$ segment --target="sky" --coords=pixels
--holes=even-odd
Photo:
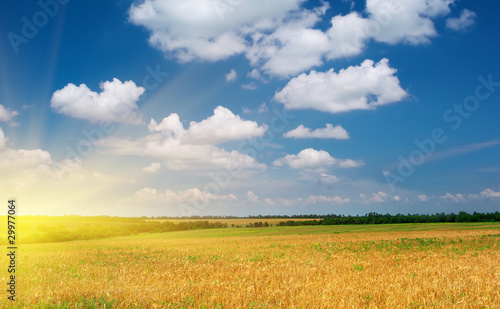
[[[3,1],[0,7],[0,199],[17,199],[19,215],[66,215],[155,216],[321,214],[363,215],[370,212],[389,213],[493,212],[500,210],[500,43],[498,39],[500,3],[495,1],[425,0],[308,1],[298,0],[171,0],[111,1],[42,0],[38,1]]]

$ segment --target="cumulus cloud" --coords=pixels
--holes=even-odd
[[[256,90],[257,88],[257,84],[256,86],[255,82],[249,82],[251,83],[241,85],[242,89],[247,90]]]
[[[92,122],[102,121],[123,123],[138,124],[142,123],[141,118],[138,112],[138,107],[136,103],[145,90],[143,87],[139,87],[132,81],[128,81],[122,82],[115,78],[111,81],[107,81],[100,84],[101,92],[99,93],[92,91],[84,84],[77,86],[71,83],[66,86],[62,89],[55,91],[51,99],[51,108],[56,112],[70,117],[88,120]]]
[[[303,150],[296,155],[287,155],[274,161],[273,164],[275,166],[282,166],[285,164],[294,169],[318,169],[322,170],[327,167],[330,167],[334,165],[338,165],[341,167],[349,168],[350,167],[357,167],[362,165],[362,161],[355,161],[350,159],[342,160],[337,159],[333,157],[327,152],[323,150],[317,150],[310,148],[308,148]]]
[[[310,148],[306,148],[296,155],[286,155],[285,157],[278,159],[274,161],[273,165],[277,166],[281,166],[285,164],[289,166],[294,169],[312,169],[316,168],[329,167],[333,165],[337,162],[337,159],[333,158],[329,153],[323,150],[317,150]]]
[[[384,202],[388,196],[385,192],[380,192],[382,191],[375,193],[373,193],[373,194],[369,201],[372,201],[380,203],[380,202]]]
[[[264,199],[264,202],[269,205],[273,205],[277,204],[272,200],[273,199],[268,198]]]
[[[327,123],[325,128],[318,129],[312,130],[309,128],[304,127],[304,125],[300,124],[297,128],[283,134],[283,137],[288,138],[294,138],[298,139],[305,138],[310,138],[333,139],[337,139],[341,140],[345,139],[349,139],[349,134],[342,126],[338,125],[334,127],[331,123]]]
[[[267,129],[267,125],[259,126],[255,121],[243,120],[237,115],[234,115],[230,110],[219,105],[214,111],[214,115],[198,123],[193,121],[191,123],[186,135],[187,142],[195,144],[217,144],[229,141],[241,140],[255,137],[262,136]]]
[[[253,79],[259,80],[263,80],[263,78],[259,70],[257,69],[251,69],[253,70],[249,72],[248,71],[247,76]]]
[[[18,113],[17,111],[13,111],[7,108],[0,104],[0,122],[4,122],[8,123],[12,126],[18,125],[13,120],[14,117],[18,115]]]
[[[499,192],[489,189],[485,189],[480,193],[481,197],[486,198],[500,198],[500,191],[497,191]]]
[[[448,18],[446,21],[446,27],[453,30],[458,31],[464,30],[472,26],[475,22],[476,17],[476,13],[473,12],[466,9],[464,9],[461,13],[460,17],[458,18]]]
[[[259,199],[257,195],[253,192],[252,191],[248,191],[247,194],[247,198],[249,201],[253,203],[257,203]]]
[[[269,109],[264,101],[257,109],[253,110],[249,108],[245,107],[242,108],[244,114],[250,114],[255,113],[260,114],[265,113],[269,111]]]
[[[4,149],[0,154],[0,171],[5,177],[0,182],[4,188],[10,188],[13,190],[18,190],[22,188],[31,188],[34,190],[38,190],[42,187],[52,186],[53,192],[60,192],[61,186],[80,185],[88,186],[86,189],[105,182],[115,182],[120,179],[113,176],[109,176],[96,172],[89,171],[83,168],[81,159],[68,159],[57,162],[52,160],[51,155],[46,151],[39,149],[30,150],[22,149]],[[9,181],[5,184],[3,180]]]
[[[86,192],[97,187],[102,187],[103,182],[115,183],[119,178],[90,171],[83,168],[82,161],[78,159],[54,161],[51,155],[48,151],[41,149],[19,149],[13,148],[6,144],[6,137],[0,127],[0,173],[2,176],[0,179],[0,185],[6,192],[17,193],[23,193],[30,192],[36,196],[36,194],[51,194],[56,195],[73,186],[79,187],[80,192]]]
[[[429,201],[430,198],[426,195],[424,194],[420,194],[422,195],[418,195],[417,198],[418,200],[422,202],[426,202]]]
[[[460,193],[456,194],[452,194],[447,192],[445,195],[440,196],[441,199],[447,200],[447,199],[451,200],[455,202],[465,202],[466,200],[465,196],[464,195]]]
[[[368,0],[366,6],[366,10],[369,14],[368,21],[365,32],[377,41],[392,44],[403,42],[413,44],[417,44],[428,43],[430,38],[437,35],[432,19],[450,14],[450,6],[455,0],[416,0],[410,1],[388,0]]]
[[[329,6],[326,2],[323,6],[312,11],[304,11],[294,14],[285,21],[280,21],[276,22],[274,31],[268,33],[265,31],[258,31],[252,35],[252,44],[247,50],[246,55],[252,65],[259,66],[261,70],[269,75],[274,75],[282,77],[288,77],[323,63],[322,58],[323,54],[328,50],[329,41],[328,36],[322,31],[312,27],[319,21]]]
[[[187,129],[185,129],[178,115],[174,113],[164,118],[159,124],[152,118],[148,126],[150,134],[136,140],[131,140],[108,138],[100,141],[100,145],[110,148],[109,153],[121,155],[137,155],[163,159],[166,167],[176,170],[191,169],[239,167],[244,168],[266,168],[263,164],[257,163],[255,159],[236,150],[228,151],[214,146],[225,142],[242,140],[263,135],[267,127],[259,125],[255,122],[242,119],[224,107],[220,106],[214,110],[214,115],[200,122],[192,121]]]
[[[147,128],[153,133],[159,133],[164,136],[179,140],[187,144],[210,144],[212,145],[232,141],[242,140],[254,137],[262,136],[267,129],[267,126],[259,126],[256,122],[241,119],[239,115],[234,115],[230,110],[219,105],[214,111],[214,115],[200,122],[191,121],[187,131],[183,126],[178,115],[174,113],[167,117],[159,124],[152,118]]]
[[[11,170],[15,169],[19,169],[23,167],[27,168],[27,169],[40,166],[41,165],[46,165],[52,163],[51,155],[46,151],[39,149],[32,150],[20,149],[13,149],[7,148],[6,150],[4,144],[3,150],[0,154],[0,169],[4,170],[7,169]]]
[[[340,181],[339,178],[334,175],[330,175],[325,173],[321,173],[319,177],[319,182],[323,183],[324,184],[328,185],[339,182]]]
[[[237,78],[237,74],[235,70],[234,69],[230,69],[232,70],[229,73],[225,74],[225,76],[226,82],[230,82],[235,80]]]
[[[350,198],[342,198],[339,196],[327,196],[319,195],[317,196],[309,196],[306,201],[307,203],[314,204],[321,203],[338,204],[342,204],[350,202]]]
[[[238,200],[236,196],[232,194],[222,195],[215,195],[205,191],[203,191],[198,188],[193,188],[179,191],[175,191],[167,189],[163,192],[158,192],[158,189],[146,187],[134,193],[134,198],[139,201],[160,202],[168,204],[177,205],[181,204],[194,205],[206,204],[212,202],[236,201]]]
[[[459,193],[453,194],[448,192],[438,197],[442,200],[446,200],[451,201],[458,203],[462,203],[481,200],[489,199],[493,199],[500,198],[500,191],[498,192],[497,192],[489,188],[482,191],[478,194],[468,193],[469,194]]]
[[[265,102],[263,102],[259,107],[257,111],[257,113],[261,114],[269,111],[269,108],[267,107]]]
[[[147,166],[142,169],[144,172],[151,173],[156,173],[160,170],[161,166],[162,165],[158,162],[154,162]]]
[[[182,61],[189,61],[197,59],[211,61],[221,60],[245,52],[246,44],[242,30],[247,25],[255,26],[263,22],[283,17],[287,12],[298,8],[301,0],[278,0],[270,2],[265,0],[245,1],[220,6],[218,1],[193,0],[184,2],[173,0],[146,0],[139,4],[133,4],[129,11],[130,20],[137,25],[145,26],[151,33],[149,43],[168,54],[173,55]]]
[[[297,204],[302,202],[304,200],[301,198],[292,198],[294,199],[286,198],[276,198],[276,203],[280,205],[289,207],[292,206],[297,205]]]
[[[285,105],[286,109],[313,109],[325,112],[334,113],[346,112],[353,110],[365,110],[374,109],[378,106],[394,103],[400,101],[407,96],[407,92],[400,87],[398,78],[394,75],[396,70],[389,67],[388,59],[384,58],[376,64],[371,60],[366,60],[359,66],[351,66],[336,73],[331,69],[326,72],[317,72],[313,70],[308,74],[304,73],[290,80],[283,89],[275,94],[274,98]]]
[[[263,0],[226,2],[220,1],[193,0],[180,3],[174,0],[146,0],[138,4],[133,4],[129,11],[129,18],[134,24],[143,26],[150,31],[150,44],[183,62],[196,60],[209,61],[216,61],[240,54],[244,54],[253,66],[260,71],[272,76],[289,77],[322,64],[324,58],[331,60],[342,57],[348,57],[360,54],[369,40],[393,44],[402,42],[412,44],[428,43],[432,37],[437,35],[433,20],[451,13],[449,7],[453,0],[414,0],[410,1],[388,0],[368,0],[363,14],[354,11],[344,16],[338,15],[331,18],[329,28],[324,31],[318,29],[317,24],[323,20],[331,6],[327,2],[308,10],[304,9],[303,0],[283,0],[267,1]],[[260,76],[259,72],[253,71],[252,76]]]
[[[376,203],[381,203],[385,202],[394,201],[398,202],[402,199],[399,195],[391,196],[386,193],[382,191],[378,191],[380,192],[376,192],[372,193],[371,197],[366,197],[366,195],[364,194],[360,194],[360,197],[362,202],[367,204]],[[407,199],[404,200],[407,201]]]
[[[339,164],[340,167],[345,168],[354,168],[359,167],[364,165],[364,163],[362,160],[358,160],[346,159],[347,160],[342,160]]]
[[[345,57],[355,56],[361,53],[365,46],[365,41],[370,37],[366,32],[368,20],[360,16],[358,12],[353,12],[344,16],[340,15],[334,16],[331,20],[331,28],[326,32],[330,40],[330,47],[326,54],[326,58],[330,60]]]

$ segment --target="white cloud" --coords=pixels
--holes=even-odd
[[[191,121],[188,130],[185,130],[178,115],[174,113],[167,117],[159,124],[152,118],[148,127],[151,133],[159,133],[163,136],[179,140],[186,144],[203,145],[213,145],[231,141],[235,141],[242,140],[254,137],[262,136],[267,129],[267,125],[259,126],[256,122],[241,119],[239,115],[234,115],[230,110],[219,105],[214,111],[214,115],[200,122]]]
[[[441,199],[447,200],[447,199],[451,200],[455,202],[465,202],[466,200],[463,194],[459,193],[454,195],[447,192],[445,195],[440,196]]]
[[[265,102],[264,102],[259,106],[259,110],[258,108],[257,113],[261,114],[269,111],[269,108],[267,107]]]
[[[330,47],[326,54],[326,58],[331,60],[334,59],[353,56],[360,54],[363,50],[365,46],[365,42],[369,37],[366,31],[368,20],[360,16],[358,12],[353,12],[344,16],[340,15],[334,16],[331,20],[331,27],[327,32],[327,34],[330,39]]]
[[[289,154],[282,158],[277,159],[273,163],[274,166],[282,166],[285,164],[294,169],[311,169],[320,171],[320,172],[325,170],[325,168],[335,165],[345,168],[349,168],[358,167],[364,164],[362,160],[355,161],[351,159],[340,160],[333,157],[327,152],[323,150],[317,150],[310,148],[308,148],[303,150],[296,155],[291,155]],[[326,175],[328,174],[322,173]]]
[[[250,191],[248,191],[247,194],[247,198],[250,202],[255,203],[257,203],[259,198],[258,197],[254,192]]]
[[[265,113],[269,111],[269,109],[264,101],[261,105],[259,105],[258,109],[254,110],[248,109],[250,108],[243,107],[242,109],[244,114],[249,114],[256,113],[260,114]]]
[[[292,206],[297,205],[297,204],[302,202],[304,200],[301,198],[290,199],[282,198],[276,198],[276,202],[280,205],[289,207]]]
[[[1,127],[0,128],[0,151],[1,151],[6,148],[7,138],[5,136],[3,131]]]
[[[166,53],[173,55],[182,61],[200,60],[213,61],[221,60],[245,52],[247,43],[242,32],[244,27],[258,27],[263,23],[284,17],[288,11],[299,8],[300,0],[276,0],[271,2],[263,0],[233,2],[221,5],[220,1],[194,0],[180,2],[176,0],[146,0],[139,4],[133,4],[129,11],[130,20],[137,25],[145,26],[151,33],[150,43]]]
[[[327,51],[329,43],[328,36],[320,30],[312,28],[321,18],[329,4],[324,4],[322,8],[317,9],[313,11],[304,11],[293,16],[285,22],[279,21],[275,30],[269,34],[262,32],[257,32],[252,36],[253,42],[246,55],[252,65],[260,65],[261,70],[270,75],[274,75],[282,77],[288,77],[308,69],[322,64],[322,56]]]
[[[133,4],[129,11],[130,20],[137,25],[145,26],[151,33],[149,42],[168,56],[174,56],[182,62],[197,60],[208,61],[218,61],[242,53],[258,71],[252,71],[252,78],[260,79],[260,71],[272,76],[289,77],[310,69],[323,63],[323,58],[332,59],[357,55],[361,53],[370,39],[391,44],[403,42],[413,44],[428,43],[430,38],[437,35],[433,20],[450,13],[449,7],[453,0],[413,0],[409,1],[389,0],[367,0],[365,11],[366,17],[355,11],[344,16],[338,15],[331,18],[331,27],[324,32],[315,26],[322,20],[330,6],[327,1],[309,11],[301,7],[303,0],[247,1],[222,1],[192,0],[181,2],[174,0],[146,0],[139,4]]]
[[[307,203],[314,204],[321,203],[338,204],[342,204],[350,202],[350,198],[344,198],[344,199],[339,196],[333,196],[329,197],[327,196],[320,195],[316,196],[309,196],[306,201]]]
[[[156,189],[147,187],[138,191],[134,194],[134,198],[139,201],[160,202],[172,205],[186,204],[189,205],[204,205],[211,202],[238,201],[236,196],[232,194],[222,195],[215,195],[197,188],[194,188],[176,192],[168,189],[161,193]]]
[[[500,198],[500,191],[497,192],[493,190],[489,189],[485,189],[480,193],[481,197],[486,198]]]
[[[455,0],[414,0],[410,1],[390,0],[367,0],[366,7],[367,17],[362,17],[358,12],[353,12],[344,16],[340,15],[334,16],[331,21],[332,26],[327,32],[330,39],[330,48],[326,56],[329,59],[353,56],[361,53],[369,39],[390,44],[407,43],[415,45],[429,43],[431,38],[437,35],[432,19],[450,14],[450,6]]]
[[[144,188],[138,191],[134,194],[138,199],[143,200],[150,201],[156,199],[158,196],[158,190],[153,188]]]
[[[339,164],[340,167],[345,168],[354,168],[359,167],[364,165],[364,163],[362,160],[358,160],[346,159],[347,160],[342,160]]]
[[[252,112],[252,110],[244,106],[243,105],[242,110],[243,114],[251,114]]]
[[[323,150],[317,150],[310,148],[302,150],[298,155],[286,155],[285,157],[278,159],[274,161],[273,165],[277,166],[281,166],[285,164],[289,165],[292,169],[310,169],[328,167],[334,165],[337,161],[337,159],[333,158],[329,153]]]
[[[16,124],[13,120],[14,117],[18,115],[18,113],[17,111],[13,111],[7,108],[0,104],[0,122],[4,122],[8,123],[12,126],[16,125]]]
[[[51,211],[45,208],[45,200],[50,200],[50,208],[68,209],[68,205],[77,205],[79,200],[92,192],[96,192],[110,185],[114,185],[119,181],[119,177],[109,176],[88,170],[83,167],[82,161],[78,159],[54,161],[49,152],[41,149],[17,149],[10,147],[4,143],[7,139],[0,127],[0,176],[0,186],[3,192],[13,196],[22,196],[25,205],[23,209],[27,213]],[[69,192],[72,194],[61,194]],[[53,200],[55,195],[57,199]]]
[[[320,182],[324,184],[330,185],[331,184],[336,183],[340,181],[339,178],[334,175],[330,175],[325,173],[321,173],[319,179]]]
[[[34,149],[32,150],[7,148],[0,151],[0,173],[4,176],[0,183],[5,188],[9,188],[13,190],[18,190],[22,188],[30,188],[34,191],[39,191],[46,187],[51,186],[49,190],[57,190],[52,192],[60,192],[62,186],[67,186],[76,185],[78,188],[81,184],[88,186],[87,189],[103,182],[113,183],[119,179],[117,177],[109,176],[100,173],[89,171],[83,168],[81,159],[68,159],[57,162],[52,161],[50,153],[41,149]],[[6,183],[3,183],[5,179]]]
[[[264,202],[269,205],[275,205],[275,203],[272,199],[268,198],[264,199]]]
[[[268,126],[260,126],[255,122],[242,119],[224,107],[220,106],[214,110],[214,115],[200,122],[191,122],[188,129],[185,129],[178,115],[174,113],[163,119],[159,124],[152,118],[148,127],[150,134],[135,141],[112,138],[108,138],[100,141],[101,146],[110,147],[109,153],[121,155],[138,155],[163,159],[166,167],[173,170],[236,167],[245,168],[266,168],[263,164],[257,163],[255,159],[247,155],[242,154],[235,150],[229,151],[217,147],[214,145],[230,141],[238,141],[263,135]]]
[[[158,162],[154,162],[147,166],[142,169],[145,172],[152,173],[156,173],[160,170],[161,166],[162,165]]]
[[[254,137],[262,136],[267,129],[267,125],[259,126],[255,121],[245,120],[241,119],[239,115],[234,115],[230,110],[219,105],[214,111],[214,115],[198,123],[193,121],[189,124],[189,128],[186,134],[187,143],[200,144],[218,144],[230,141],[242,140]]]
[[[241,85],[242,89],[249,90],[256,90],[257,88],[257,84],[256,86],[255,82],[251,82],[247,84],[243,84],[242,87]]]
[[[331,69],[327,72],[317,72],[313,70],[308,74],[304,73],[290,80],[283,89],[275,94],[274,98],[285,105],[286,109],[305,109],[310,108],[321,111],[333,113],[347,112],[353,110],[363,110],[374,109],[378,106],[398,102],[408,95],[400,86],[398,78],[394,75],[396,70],[389,67],[388,60],[384,58],[376,64],[371,60],[366,60],[359,66],[351,66],[336,73]]]
[[[393,201],[400,202],[402,199],[399,195],[391,196],[386,193],[382,191],[377,192],[373,193],[371,197],[367,198],[365,194],[360,194],[361,202],[365,203],[366,204],[377,203],[381,203]],[[404,200],[407,202],[407,199]]]
[[[390,44],[394,44],[402,42],[412,44],[421,44],[430,42],[430,38],[437,35],[433,21],[437,17],[449,14],[452,0],[415,0],[402,2],[398,0],[368,0],[366,6],[367,17],[362,17],[358,12],[353,12],[344,16],[340,15],[334,16],[331,20],[331,27],[324,32],[313,27],[324,17],[329,7],[328,2],[310,11],[296,12],[290,12],[288,18],[276,21],[274,25],[273,31],[258,31],[252,32],[252,45],[248,48],[246,55],[252,65],[261,67],[259,69],[270,75],[276,75],[282,77],[288,77],[322,64],[324,58],[331,60],[337,58],[354,56],[361,53],[369,39]]]
[[[419,196],[418,194],[417,199],[422,202],[426,202],[429,201],[429,197],[427,195],[423,194],[420,195]]]
[[[454,202],[459,202],[461,203],[474,201],[488,199],[500,198],[500,193],[490,189],[486,189],[477,194],[471,194],[473,193],[466,194],[459,193],[455,194],[452,194],[447,192],[446,194],[440,196],[439,198],[443,200],[450,200]]]
[[[235,150],[229,151],[224,150],[212,145],[201,145],[185,144],[178,140],[170,139],[166,139],[157,134],[152,134],[134,141],[122,139],[110,138],[100,141],[100,145],[111,148],[106,153],[118,155],[136,155],[150,157],[159,159],[163,159],[166,167],[173,170],[196,170],[220,168],[225,169],[239,169],[250,168],[265,169],[265,165],[259,163],[253,158],[247,155],[242,154]]]
[[[103,121],[137,124],[142,123],[141,118],[138,112],[138,107],[136,103],[145,90],[143,87],[137,87],[135,83],[131,81],[122,82],[114,77],[113,81],[108,81],[100,83],[101,93],[93,92],[84,84],[77,86],[71,83],[54,93],[51,99],[51,107],[55,112],[75,118],[88,120],[92,122]]]
[[[428,43],[430,38],[437,35],[432,19],[449,14],[450,10],[449,6],[455,0],[414,0],[410,1],[388,0],[367,0],[366,10],[369,14],[368,20],[368,24],[365,29],[365,33],[372,37],[377,41],[392,44],[403,42],[413,44],[417,44]]]
[[[230,69],[232,70],[229,73],[225,74],[225,76],[226,82],[230,82],[235,80],[237,78],[237,74],[235,70],[234,69]]]
[[[385,200],[388,196],[385,192],[381,192],[381,191],[377,193],[373,193],[373,196],[368,200],[371,201],[378,202],[378,203],[382,202],[386,201]]]
[[[343,127],[339,125],[333,127],[333,124],[327,123],[325,128],[312,130],[303,126],[302,124],[296,128],[290,131],[283,134],[283,137],[288,138],[315,138],[328,139],[330,138],[343,140],[344,139],[349,139],[349,135],[347,131]]]
[[[460,17],[458,18],[448,18],[446,21],[446,27],[453,30],[458,31],[466,29],[472,26],[475,22],[476,17],[476,13],[473,12],[466,9],[464,9],[461,13]]]
[[[262,136],[267,129],[267,125],[259,126],[255,121],[243,120],[237,115],[234,115],[230,110],[219,105],[214,111],[214,115],[198,123],[192,121],[186,135],[187,143],[200,144],[217,144],[229,141],[241,140],[255,137]]]
[[[253,79],[259,80],[263,80],[262,76],[259,70],[255,69],[251,69],[253,70],[248,73],[247,72],[247,76]]]
[[[13,169],[21,169],[23,166],[27,169],[35,167],[42,165],[46,165],[52,163],[50,154],[46,151],[39,149],[32,150],[18,149],[13,149],[7,148],[6,150],[4,144],[4,148],[0,155],[0,170]]]

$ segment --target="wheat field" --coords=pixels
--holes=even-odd
[[[0,306],[11,308],[500,308],[500,225],[493,225],[471,229],[443,229],[438,224],[418,230],[383,227],[373,230],[349,230],[336,226],[320,229],[321,233],[314,233],[315,227],[287,227],[279,229],[288,233],[279,235],[232,234],[233,229],[179,232],[60,243],[23,245],[18,250],[18,298],[14,305],[3,297],[0,301]],[[1,265],[8,265],[5,255],[0,261]],[[5,286],[7,275],[5,271],[1,280]]]

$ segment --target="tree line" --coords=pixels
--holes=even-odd
[[[429,214],[409,214],[405,215],[401,214],[394,215],[388,214],[380,214],[372,212],[363,216],[359,216],[329,215],[320,220],[304,221],[295,221],[291,220],[285,221],[279,223],[280,226],[317,225],[341,225],[364,224],[388,224],[411,223],[445,223],[474,222],[500,222],[500,212],[490,213],[479,213],[475,212],[472,214],[462,211],[457,214],[453,213],[447,214],[443,213]]]

